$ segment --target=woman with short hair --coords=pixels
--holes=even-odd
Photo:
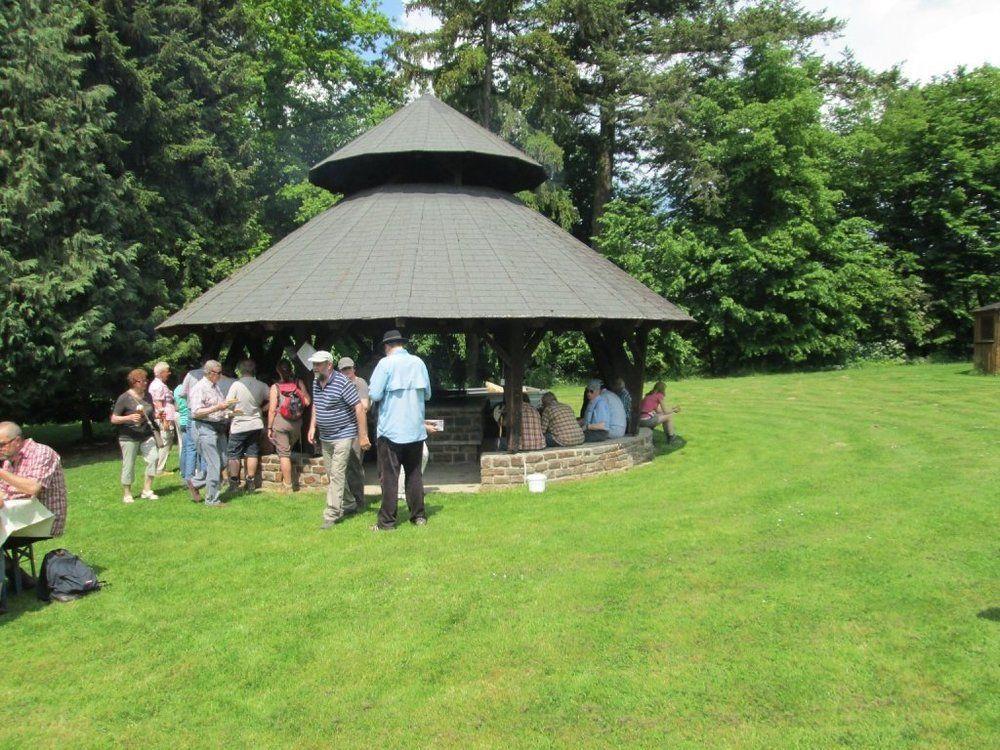
[[[668,443],[674,442],[677,438],[673,423],[673,415],[681,410],[679,406],[667,407],[664,403],[666,386],[663,381],[657,381],[650,392],[645,396],[640,404],[640,418],[638,423],[640,427],[648,427],[653,429],[662,424]]]
[[[293,467],[291,459],[292,450],[301,438],[302,414],[310,406],[311,400],[308,390],[302,380],[295,378],[292,365],[288,360],[281,360],[276,367],[278,381],[271,386],[268,402],[268,438],[274,445],[279,459],[283,489],[290,492],[293,488]],[[298,418],[293,415],[300,411]]]
[[[116,426],[122,457],[121,482],[124,504],[134,503],[131,486],[134,481],[134,469],[136,460],[141,453],[145,464],[144,483],[141,495],[142,499],[159,499],[151,487],[156,473],[159,454],[153,434],[153,421],[155,409],[147,389],[149,381],[145,369],[138,368],[130,371],[127,376],[128,389],[117,398],[111,417],[111,423]]]

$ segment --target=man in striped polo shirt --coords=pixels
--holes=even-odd
[[[352,448],[355,438],[359,441],[362,451],[367,450],[371,444],[368,436],[365,410],[354,383],[347,377],[335,369],[332,353],[318,350],[310,358],[315,376],[312,392],[312,414],[307,437],[310,443],[315,443],[317,432],[322,444],[322,451],[329,482],[324,519],[321,529],[329,529],[348,515],[360,510],[356,500],[348,487],[359,482],[363,487],[363,468],[360,460]]]

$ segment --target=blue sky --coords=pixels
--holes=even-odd
[[[804,7],[813,11],[826,9],[827,14],[847,20],[843,36],[819,47],[825,55],[836,58],[845,47],[850,47],[860,62],[878,71],[899,62],[908,78],[925,81],[948,72],[961,63],[974,68],[986,62],[1000,65],[1000,45],[997,41],[997,33],[1000,28],[1000,0],[799,0]],[[402,26],[420,29],[433,28],[434,20],[426,15],[404,14],[402,0],[381,0],[380,4],[384,12]]]

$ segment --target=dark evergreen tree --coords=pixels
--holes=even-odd
[[[140,305],[141,284],[136,266],[136,248],[124,238],[122,219],[137,196],[115,165],[121,142],[113,133],[114,117],[108,108],[114,93],[110,87],[82,82],[93,39],[79,32],[81,15],[68,0],[23,0],[0,7],[0,200],[0,412],[7,418],[36,422],[51,419],[83,418],[85,422],[106,403],[101,399],[117,386],[117,364],[142,342],[142,334],[131,322]]]

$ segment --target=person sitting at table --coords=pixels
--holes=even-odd
[[[64,473],[58,453],[48,446],[23,437],[20,426],[12,422],[0,422],[0,507],[8,500],[35,498],[55,516],[51,531],[53,537],[61,535],[65,527],[67,515],[67,493]]]

